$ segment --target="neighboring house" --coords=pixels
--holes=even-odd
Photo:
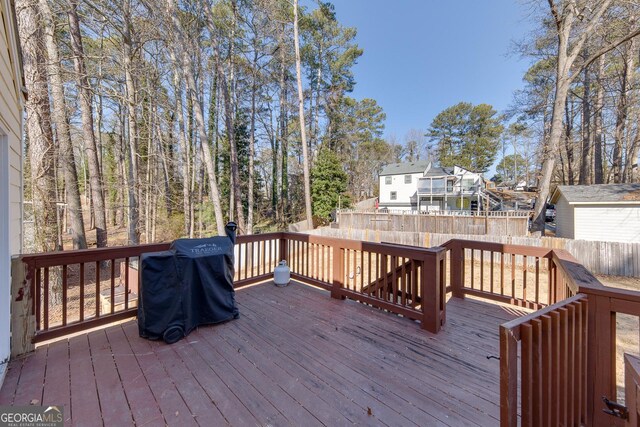
[[[415,204],[410,200],[415,197],[417,186],[417,180],[424,176],[425,171],[430,167],[430,162],[422,161],[407,163],[398,163],[387,165],[379,175],[380,188],[379,203],[379,208],[384,208],[396,210],[410,210],[415,209]]]
[[[481,175],[457,166],[451,168],[435,167],[429,162],[413,162],[392,164],[385,167],[380,174],[380,186],[379,208],[402,210],[433,211],[471,209],[476,203],[481,204],[484,181]]]
[[[602,184],[594,185],[558,186],[551,196],[551,203],[555,205],[556,213],[556,236],[581,240],[600,241],[633,242],[640,242],[640,184]]]
[[[0,285],[0,385],[4,377],[10,352],[10,330],[11,256],[21,253],[22,207],[22,150],[23,82],[17,28],[13,3],[9,0],[0,0],[0,213]]]

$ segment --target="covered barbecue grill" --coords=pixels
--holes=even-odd
[[[218,323],[237,318],[239,314],[235,301],[235,294],[233,286],[234,266],[234,248],[237,226],[233,223],[228,223],[226,227],[227,236],[196,239],[181,239],[174,241],[167,251],[144,254],[141,256],[140,291],[138,311],[139,336],[154,340],[161,339],[168,343],[176,342],[200,325]]]

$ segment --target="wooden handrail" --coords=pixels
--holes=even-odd
[[[421,320],[422,328],[437,334],[445,320],[445,297],[444,264],[445,250],[441,248],[423,248],[393,244],[368,242],[295,233],[284,233],[283,237],[288,241],[288,259],[293,278],[306,281],[329,290],[334,298],[351,298],[412,319]],[[329,256],[331,259],[331,267],[332,275],[321,278],[309,270],[310,257],[316,256],[319,251],[318,247],[330,248],[331,255],[322,253],[321,263],[328,263],[324,268],[329,269]],[[359,282],[347,278],[352,268],[360,268],[361,274]],[[368,281],[364,281],[366,267]],[[377,286],[368,286],[377,282]]]
[[[421,320],[424,328],[437,333],[445,319],[443,268],[440,263],[444,255],[444,249],[428,249],[333,238],[285,232],[237,236],[236,255],[235,288],[270,279],[277,262],[282,259],[289,261],[293,278],[329,289],[335,298],[353,298],[410,318]],[[136,315],[135,294],[138,288],[138,270],[130,266],[130,261],[146,253],[167,250],[170,245],[166,243],[23,255],[20,259],[26,267],[32,311],[36,326],[34,341],[42,341]],[[368,272],[386,288],[375,296],[371,290],[355,290],[345,286],[349,265],[344,265],[344,255],[353,253],[366,254],[396,263],[406,260],[399,269],[383,270],[381,264],[379,270]],[[315,248],[326,248],[332,250],[330,255],[323,250],[322,259]],[[53,286],[62,287],[61,297],[53,291]],[[62,299],[58,304],[53,302],[53,297]],[[105,281],[109,283],[108,289],[104,291]],[[333,265],[327,264],[332,257]],[[317,258],[311,262],[312,255]]]
[[[500,326],[500,388],[501,410],[500,420],[503,427],[518,427],[518,406],[521,407],[520,425],[524,427],[543,425],[583,425],[589,420],[588,413],[588,362],[590,342],[588,332],[589,307],[587,295],[579,294],[563,301],[509,322]],[[518,352],[520,356],[521,366],[518,370]]]
[[[522,358],[525,368],[519,380],[524,394],[523,425],[534,424],[538,419],[555,420],[542,406],[540,390],[553,386],[554,393],[568,402],[576,396],[570,393],[560,373],[540,365],[540,360],[551,360],[545,354],[561,345],[585,346],[583,363],[586,381],[577,380],[586,402],[564,412],[554,412],[563,422],[577,416],[587,425],[611,424],[611,419],[601,411],[600,397],[615,398],[615,314],[624,313],[640,317],[640,292],[606,287],[566,251],[561,250],[454,239],[436,248],[420,248],[396,244],[367,242],[295,233],[284,232],[237,237],[237,287],[269,279],[277,262],[283,258],[289,262],[292,278],[325,288],[337,299],[349,298],[361,301],[422,322],[422,328],[437,333],[446,318],[445,258],[449,256],[451,288],[454,297],[472,295],[541,310],[501,325],[501,423],[513,426],[518,419],[516,366],[518,341],[526,351]],[[21,259],[27,269],[27,283],[31,284],[30,294],[37,331],[35,341],[63,335],[135,315],[128,296],[136,273],[129,273],[129,260],[144,253],[167,249],[169,244],[160,244],[24,255]],[[91,297],[97,305],[101,279],[110,280],[111,308],[105,314],[98,308],[77,320],[66,319],[68,294],[64,293],[62,312],[65,318],[59,326],[51,322],[49,285],[41,286],[52,280],[53,270],[60,267],[63,284],[70,277],[66,266],[79,265],[79,289],[95,290],[93,296],[80,291],[80,307]],[[587,316],[588,322],[577,325],[584,339],[571,341],[554,328],[575,325],[564,318],[573,310]],[[124,305],[116,310],[113,301],[115,285],[114,272],[115,260],[124,260]],[[103,278],[97,273],[89,287],[88,268],[94,264],[98,273],[102,261],[110,262],[111,272]],[[489,274],[491,281],[474,286],[474,273]],[[501,277],[494,284],[495,272]],[[548,276],[543,284],[543,269]],[[14,289],[29,289],[17,285]]]

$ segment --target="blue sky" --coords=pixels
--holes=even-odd
[[[395,135],[402,143],[407,132],[413,128],[425,130],[440,111],[461,101],[491,104],[500,112],[510,105],[513,91],[521,87],[522,77],[527,68],[527,62],[510,53],[512,41],[522,39],[532,28],[527,19],[528,9],[518,0],[333,0],[339,22],[358,29],[357,42],[364,52],[354,70],[357,84],[352,96],[358,99],[373,98],[382,106],[387,116],[385,135]]]

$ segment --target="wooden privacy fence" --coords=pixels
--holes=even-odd
[[[238,236],[235,248],[235,266],[234,286],[237,288],[272,278],[273,270],[280,260],[287,260],[291,267],[292,277],[330,290],[333,297],[355,299],[422,322],[423,328],[436,333],[444,320],[444,249],[400,248],[394,245],[373,244],[290,233],[271,233],[258,235]],[[34,254],[20,257],[27,275],[13,274],[21,281],[13,287],[17,302],[31,298],[29,310],[33,319],[24,322],[21,347],[28,351],[31,341],[35,343],[135,316],[137,311],[138,277],[138,261],[143,253],[167,250],[170,244],[159,244]]]
[[[524,236],[528,235],[528,226],[529,212],[525,211],[484,212],[458,211],[432,213],[411,211],[396,211],[392,212],[370,211],[338,211],[337,216],[337,222],[340,229],[365,229],[387,231],[444,233],[451,234],[455,233],[473,235]]]

